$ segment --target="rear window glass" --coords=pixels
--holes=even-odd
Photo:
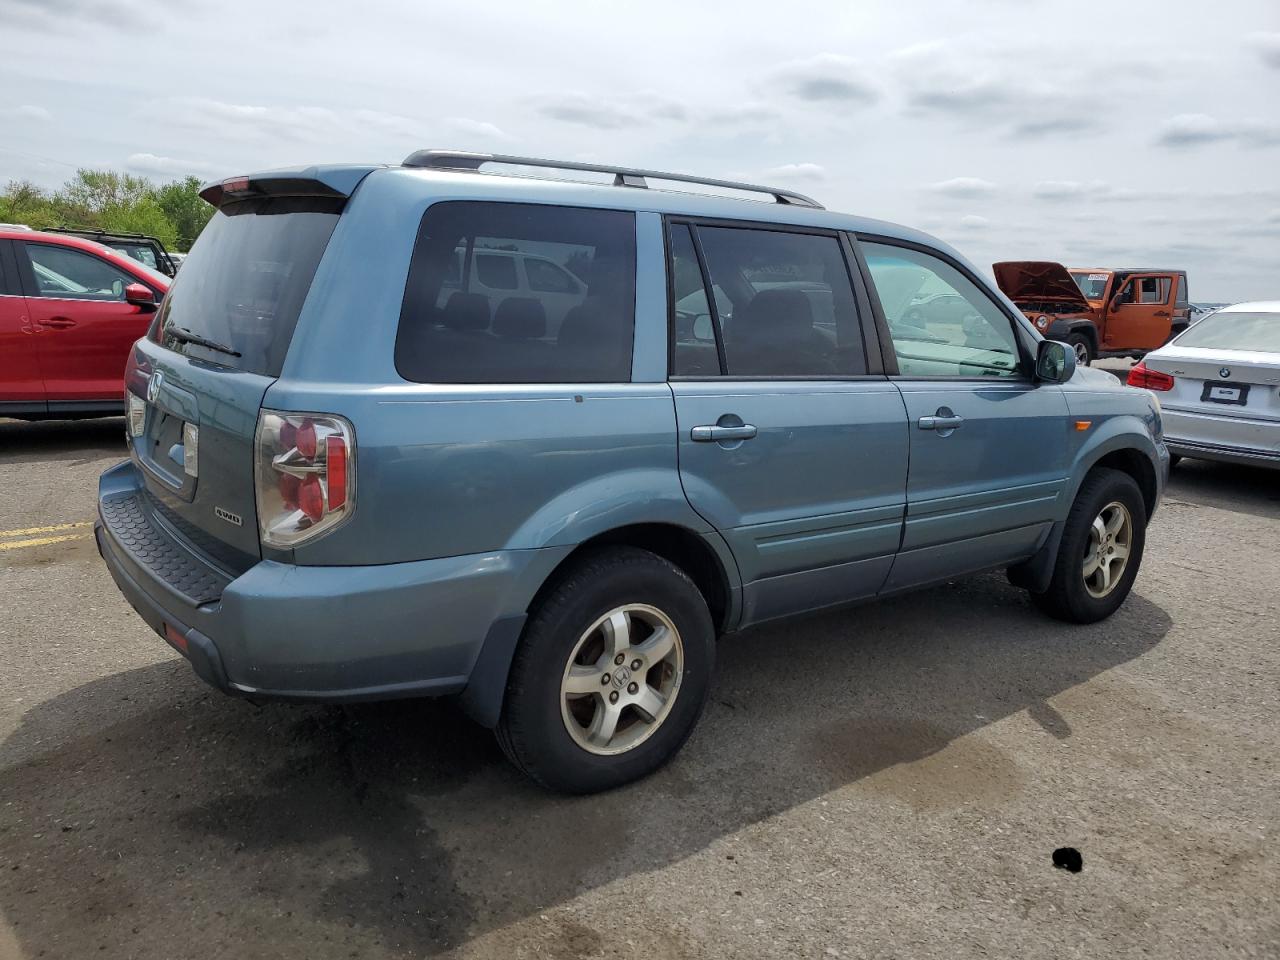
[[[630,380],[635,302],[635,217],[629,212],[521,204],[450,201],[435,204],[424,214],[410,268],[396,346],[396,367],[407,380],[437,383],[522,383],[625,382]],[[516,257],[524,259],[526,271],[516,271]]]
[[[1228,312],[1214,313],[1188,328],[1176,341],[1177,346],[1248,351],[1280,352],[1280,314],[1274,313]]]
[[[279,376],[304,301],[321,258],[340,215],[341,200],[278,197],[247,200],[225,206],[209,221],[191,250],[162,305],[158,321],[163,343],[169,348],[214,363],[269,376]],[[191,336],[210,342],[203,345],[189,340]]]

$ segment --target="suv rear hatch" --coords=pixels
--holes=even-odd
[[[147,338],[134,350],[126,376],[131,408],[132,453],[145,479],[148,505],[189,545],[231,574],[241,573],[261,557],[255,498],[255,432],[263,396],[280,374],[311,283],[349,193],[370,168],[336,168],[346,176],[320,178],[280,174],[231,180],[207,187],[201,195],[220,208],[199,237],[163,303]]]

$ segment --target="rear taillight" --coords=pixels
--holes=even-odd
[[[146,405],[143,399],[130,391],[126,391],[126,395],[128,430],[130,438],[136,439],[143,435],[145,427]]]
[[[1159,371],[1149,368],[1141,361],[1128,372],[1127,385],[1143,388],[1154,391],[1168,391],[1173,389],[1175,382],[1174,377]]]
[[[256,484],[260,537],[265,545],[289,548],[335,527],[354,510],[355,453],[353,428],[347,420],[333,415],[261,412],[257,432]]]

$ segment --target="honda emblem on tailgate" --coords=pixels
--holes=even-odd
[[[163,383],[163,373],[160,371],[155,371],[152,375],[148,383],[146,394],[147,401],[151,403],[155,403]]]

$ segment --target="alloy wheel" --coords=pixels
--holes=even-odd
[[[680,634],[671,619],[657,608],[643,604],[625,604],[602,615],[581,635],[565,668],[561,685],[561,712],[566,731],[583,750],[600,755],[617,755],[635,748],[655,733],[669,714],[681,686],[684,658]]]
[[[1117,501],[1112,501],[1103,507],[1092,523],[1082,568],[1086,590],[1093,598],[1102,599],[1109,595],[1120,582],[1127,567],[1132,548],[1134,526],[1129,510],[1125,505]]]

